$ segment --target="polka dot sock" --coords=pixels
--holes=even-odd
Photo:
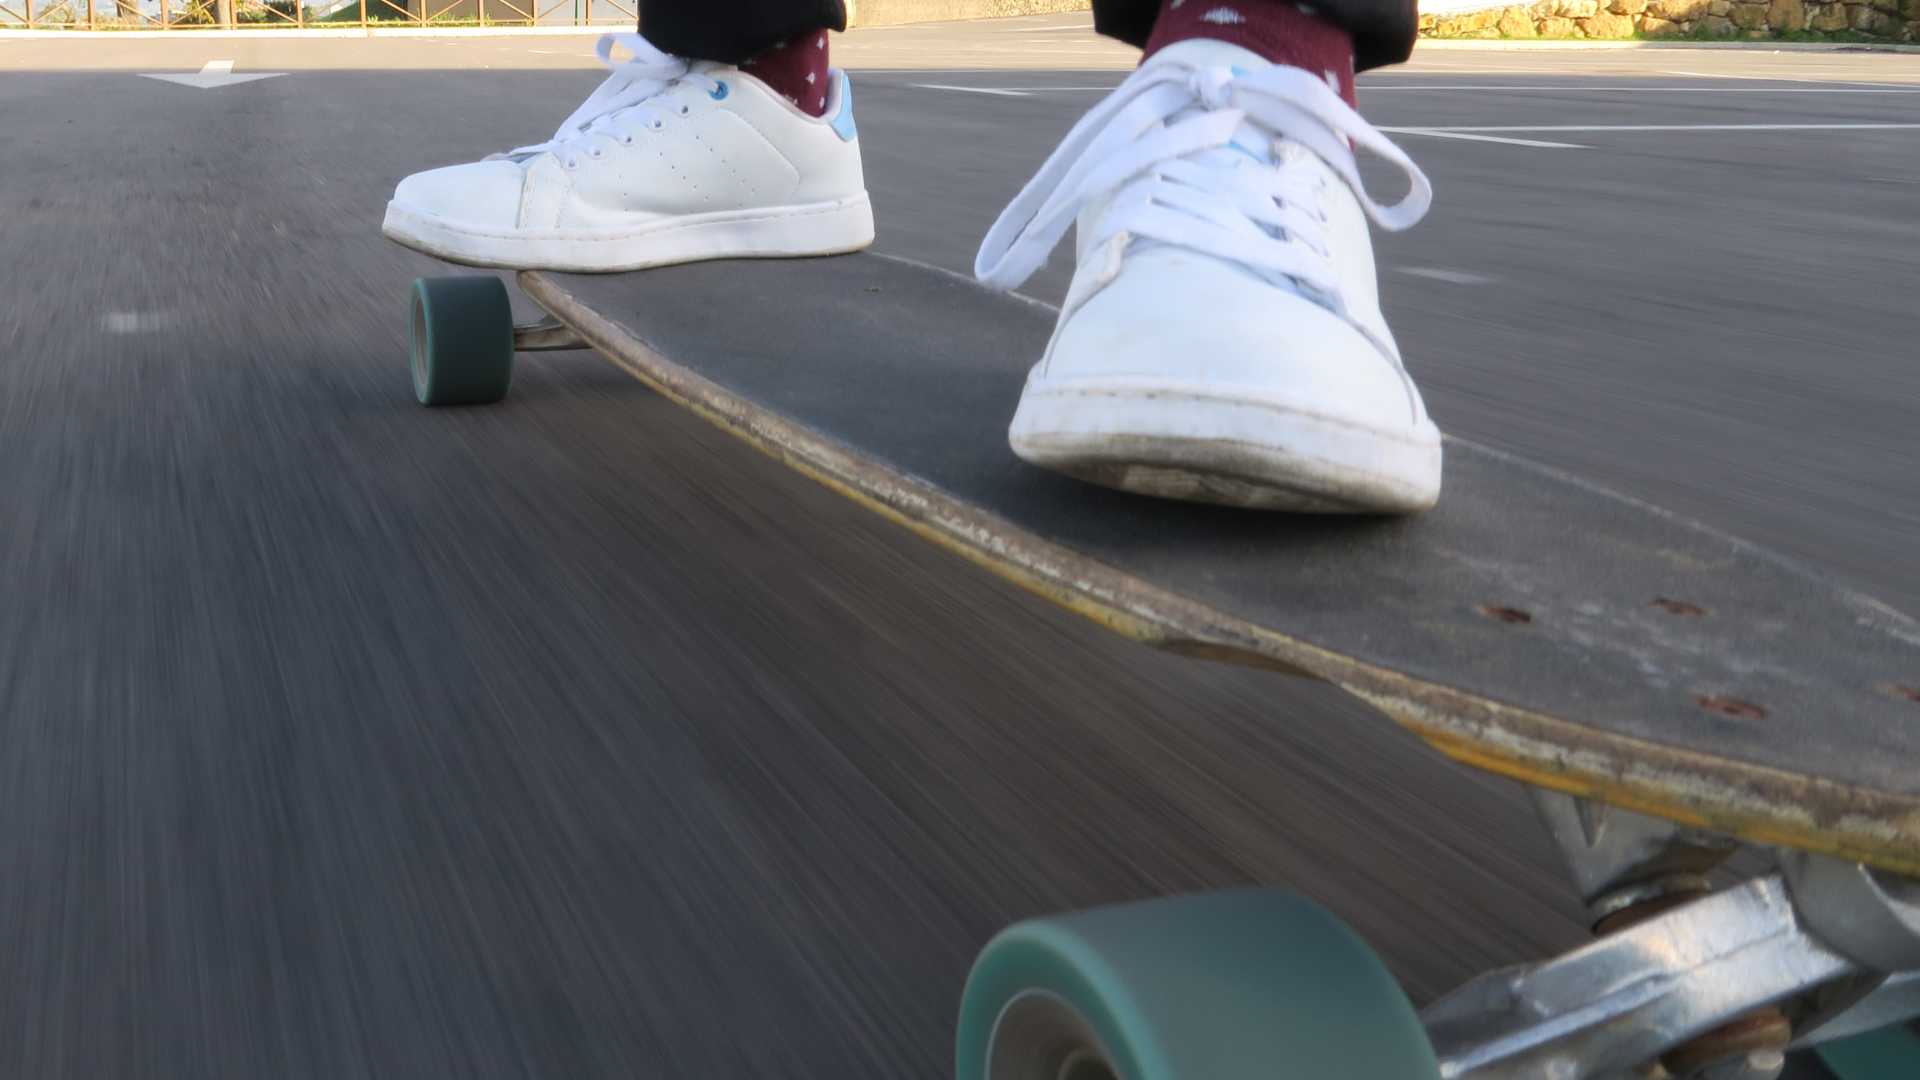
[[[1324,78],[1350,105],[1354,103],[1354,48],[1349,33],[1320,15],[1310,3],[1287,0],[1164,0],[1146,49],[1146,56],[1176,42],[1198,38],[1218,40],[1248,49],[1277,64],[1301,68]]]
[[[828,32],[821,30],[799,36],[772,48],[742,63],[741,69],[759,79],[808,114],[817,117],[825,115],[830,88]]]

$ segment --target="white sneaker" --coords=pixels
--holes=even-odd
[[[1416,512],[1436,503],[1441,479],[1442,445],[1382,315],[1366,217],[1395,231],[1417,222],[1432,201],[1428,180],[1405,155],[1314,76],[1224,43],[1198,39],[1164,48],[1083,119],[988,233],[975,270],[983,282],[1013,289],[1037,270],[1078,212],[1078,266],[1046,356],[1032,371],[1011,426],[1011,447],[1025,460],[1100,484],[1157,496],[1262,508],[1320,512]],[[1366,148],[1405,171],[1411,191],[1399,204],[1383,208],[1365,192],[1351,146]]]
[[[727,65],[689,62],[663,54],[635,33],[602,37],[597,52],[614,73],[562,125],[551,140],[474,163],[425,171],[402,180],[386,210],[383,232],[391,239],[444,259],[478,266],[579,271],[617,271],[723,257],[825,255],[863,249],[875,236],[871,207],[865,191],[849,81],[839,69],[831,72],[826,117],[810,117],[756,78]],[[617,65],[610,56],[617,45],[633,55]]]

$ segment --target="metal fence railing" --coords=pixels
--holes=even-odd
[[[337,0],[0,0],[0,29],[167,30],[274,28],[342,28],[495,26],[565,26],[632,25],[637,19],[636,0]]]

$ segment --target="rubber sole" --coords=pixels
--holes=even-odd
[[[1439,434],[1432,426],[1395,433],[1356,425],[1268,399],[1222,395],[1219,389],[1141,382],[1039,381],[1028,384],[1008,434],[1012,448],[1022,460],[1106,487],[1168,499],[1290,512],[1412,514],[1431,508],[1440,494],[1443,451]]]
[[[616,272],[722,258],[819,256],[854,252],[870,246],[875,234],[870,200],[864,192],[844,200],[800,206],[728,211],[650,221],[627,228],[594,230],[482,230],[392,202],[388,206],[381,230],[389,239],[449,262],[478,267],[573,272]]]

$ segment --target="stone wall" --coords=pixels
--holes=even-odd
[[[1784,33],[1816,39],[1831,34],[1863,35],[1895,41],[1920,41],[1920,0],[1540,0],[1536,3],[1461,13],[1420,16],[1420,30],[1424,36],[1459,38],[1581,38],[1612,39],[1693,36],[1765,39]]]
[[[1920,0],[1539,0],[1533,3],[1458,13],[1422,15],[1418,23],[1423,36],[1454,38],[1577,38],[1616,39],[1697,36],[1737,39],[1768,39],[1785,33],[1816,40],[1828,35],[1867,36],[1902,42],[1920,42]],[[868,26],[959,19],[974,19],[1087,10],[1090,0],[845,0],[850,24]]]

